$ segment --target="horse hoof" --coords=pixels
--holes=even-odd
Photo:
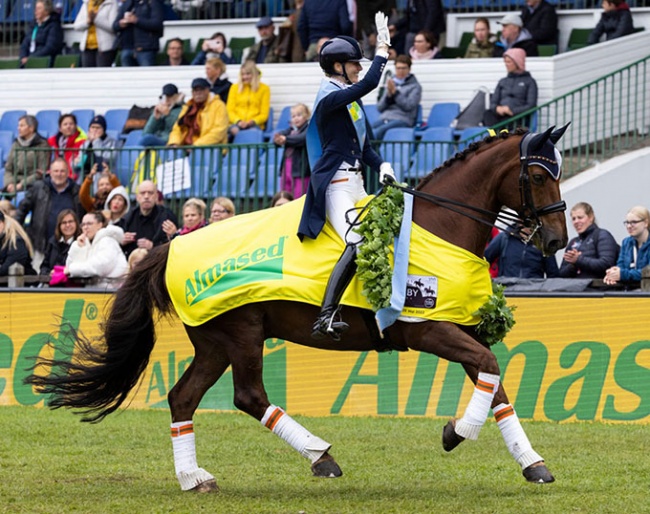
[[[456,448],[460,443],[464,441],[464,438],[458,435],[455,431],[455,424],[452,420],[447,423],[443,429],[442,438],[442,443],[443,449],[447,452],[449,452]]]
[[[545,465],[543,461],[540,462],[533,464],[524,469],[522,473],[525,478],[528,482],[537,483],[551,483],[556,480]]]
[[[215,479],[211,479],[198,485],[191,489],[192,491],[200,493],[218,493],[219,489]]]
[[[313,475],[317,477],[332,478],[340,477],[343,474],[341,469],[336,462],[333,457],[326,452],[318,460],[313,463],[311,467]]]

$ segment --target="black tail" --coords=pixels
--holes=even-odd
[[[90,341],[78,333],[74,334],[75,345],[67,359],[38,359],[31,375],[26,378],[25,382],[33,385],[38,392],[50,396],[47,405],[54,409],[62,407],[77,409],[84,415],[81,421],[98,422],[120,407],[139,380],[147,366],[155,341],[155,330],[154,307],[163,315],[171,312],[172,304],[165,283],[165,271],[169,249],[169,244],[154,248],[127,278],[124,284],[116,293],[107,318],[101,327],[103,334],[98,340]],[[44,373],[51,367],[49,375]]]

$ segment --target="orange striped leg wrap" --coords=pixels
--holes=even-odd
[[[497,375],[479,372],[477,380],[472,397],[461,420],[457,421],[455,428],[456,433],[462,437],[473,440],[477,439],[481,429],[486,420],[495,394],[499,387],[500,377]]]
[[[495,419],[510,453],[521,466],[523,470],[532,464],[543,460],[543,458],[532,449],[532,446],[522,427],[517,415],[512,405],[508,404],[500,404],[493,409]]]

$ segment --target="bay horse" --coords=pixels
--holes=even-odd
[[[254,301],[214,317],[197,326],[184,325],[195,351],[195,358],[168,395],[172,419],[171,429],[176,474],[182,489],[206,492],[219,490],[213,475],[197,465],[192,417],[205,393],[215,384],[230,365],[232,369],[235,407],[261,422],[310,461],[313,474],[320,477],[337,477],[343,473],[329,451],[332,446],[308,431],[282,409],[269,403],[263,382],[263,349],[266,338],[278,338],[319,349],[362,352],[376,349],[366,322],[370,311],[345,306],[345,318],[351,327],[339,341],[311,339],[311,326],[318,313],[318,306],[294,301]],[[534,243],[548,256],[567,244],[567,230],[559,186],[561,160],[554,146],[567,127],[556,130],[552,127],[542,134],[531,134],[522,130],[490,136],[459,153],[426,177],[409,194],[414,194],[413,222],[425,230],[481,258],[490,233],[503,205],[517,213],[516,220],[531,230]],[[98,422],[121,406],[144,372],[155,342],[155,308],[161,316],[174,310],[165,280],[170,244],[155,248],[126,279],[115,295],[98,343],[75,333],[74,358],[38,358],[31,374],[25,381],[47,396],[47,407],[78,409],[84,414],[83,421]],[[499,366],[494,354],[478,337],[474,328],[443,321],[408,322],[399,320],[383,332],[395,346],[429,353],[462,365],[475,387],[462,419],[448,421],[442,433],[443,448],[449,452],[465,439],[476,439],[491,409],[510,452],[520,466],[524,476],[529,482],[544,483],[555,481],[541,456],[533,450],[501,383]],[[555,162],[554,170],[544,163]]]

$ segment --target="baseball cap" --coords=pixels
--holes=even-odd
[[[196,78],[192,81],[191,88],[194,89],[210,89],[210,83],[204,78]]]
[[[267,16],[265,16],[260,19],[256,24],[256,28],[258,28],[266,27],[274,24],[271,18]]]
[[[162,89],[162,95],[160,96],[165,96],[169,97],[178,94],[178,88],[173,84],[169,83],[169,84],[164,85]]]
[[[523,23],[520,15],[515,13],[511,13],[505,15],[498,23],[502,25],[514,25],[519,27],[523,27]]]

